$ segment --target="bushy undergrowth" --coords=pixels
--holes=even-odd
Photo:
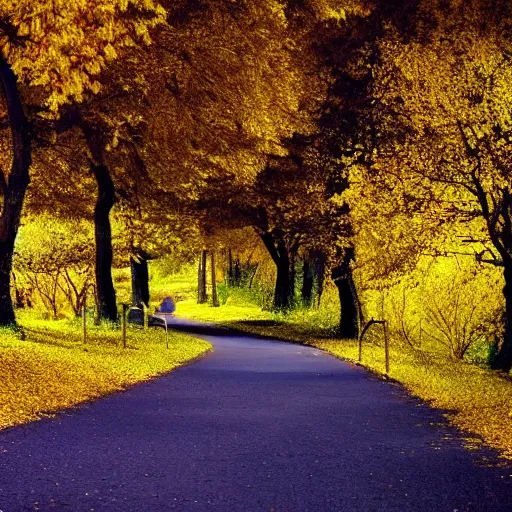
[[[2,374],[2,385],[0,389],[0,429],[51,415],[58,410],[90,400],[169,371],[206,352],[211,347],[210,343],[185,335],[169,331],[169,349],[166,348],[165,330],[156,328],[145,330],[134,327],[128,328],[126,349],[121,348],[121,335],[119,329],[113,325],[88,326],[87,344],[83,344],[80,323],[76,320],[44,321],[31,311],[19,313],[19,318],[22,329],[2,329],[0,333],[0,366]]]
[[[503,279],[501,270],[490,266],[482,266],[472,259],[438,258],[426,257],[420,260],[416,269],[403,277],[393,285],[381,290],[366,290],[362,294],[365,316],[386,319],[392,336],[407,346],[438,354],[454,360],[464,360],[480,365],[486,365],[496,350],[496,342],[500,339],[503,328],[502,315],[504,308],[504,301],[502,293]]]

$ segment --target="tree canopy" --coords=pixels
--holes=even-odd
[[[10,293],[13,256],[19,223],[38,225],[37,217],[50,215],[56,223],[94,224],[95,275],[99,315],[115,321],[118,313],[111,266],[142,264],[170,252],[206,250],[208,245],[228,251],[246,229],[254,230],[276,268],[273,308],[288,310],[296,304],[298,275],[304,279],[302,289],[311,290],[312,282],[330,282],[337,287],[341,307],[339,336],[356,337],[370,311],[371,293],[390,293],[425,272],[426,258],[468,257],[474,282],[487,272],[495,272],[505,285],[496,295],[501,304],[500,329],[493,366],[508,372],[512,366],[512,177],[510,169],[512,57],[510,38],[511,9],[508,1],[408,0],[241,0],[126,0],[6,1],[0,7],[1,150],[0,324],[16,321]],[[25,236],[18,242],[19,262],[26,261],[32,249]],[[67,253],[62,230],[53,230],[51,237]]]

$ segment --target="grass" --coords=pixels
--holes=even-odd
[[[269,312],[263,311],[257,306],[232,303],[216,308],[201,304],[197,304],[196,299],[190,298],[178,303],[176,313],[178,316],[210,322],[230,322],[235,319],[256,320],[265,320],[272,319],[273,315]]]
[[[233,318],[260,319],[274,318],[271,313],[263,310],[254,303],[253,296],[245,290],[235,288],[227,289],[223,283],[218,283],[218,294],[221,303],[230,307],[213,308],[207,305],[197,304],[196,284],[197,272],[195,265],[185,265],[180,272],[170,275],[160,270],[157,262],[150,262],[150,272],[151,276],[150,287],[151,294],[150,311],[157,307],[165,297],[170,296],[176,301],[176,315],[192,319],[196,318],[205,321],[215,322],[229,321]],[[125,296],[129,290],[129,281],[126,277],[117,283],[117,287]],[[116,271],[118,275],[129,275],[129,269],[123,269]],[[221,316],[225,311],[227,315],[226,319]]]
[[[486,444],[500,451],[503,457],[512,460],[512,377],[463,362],[452,361],[439,354],[415,351],[391,339],[390,350],[391,365],[389,377],[400,383],[412,394],[428,402],[431,406],[445,411],[448,421],[469,435],[470,446],[474,447],[483,440]],[[185,317],[208,321],[213,321],[248,332],[277,338],[316,347],[347,361],[358,362],[358,341],[337,339],[332,336],[333,315],[311,311],[299,310],[287,315],[278,315],[262,311],[257,306],[233,300],[218,308],[194,303],[194,297],[180,305],[178,314]],[[376,374],[384,376],[385,371],[384,350],[381,337],[376,330],[364,345],[362,364]]]
[[[4,328],[0,333],[0,366],[2,374],[2,385],[0,389],[0,429],[54,415],[56,411],[97,398],[167,372],[203,354],[212,347],[208,342],[179,333],[169,331],[169,349],[166,348],[165,330],[155,328],[144,330],[134,327],[128,329],[126,350],[120,347],[120,331],[112,326],[90,326],[86,346],[82,342],[80,322],[67,320],[46,321],[35,318],[33,313],[23,313],[18,316],[26,338],[21,340],[20,332]]]

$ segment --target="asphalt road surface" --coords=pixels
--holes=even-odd
[[[466,451],[456,431],[442,425],[443,415],[408,397],[398,386],[378,380],[360,368],[350,366],[315,349],[284,343],[237,336],[233,333],[196,327],[188,322],[188,328],[215,344],[215,351],[199,361],[157,379],[48,419],[0,432],[0,511],[5,512],[32,511],[110,511],[114,512],[195,511],[287,512],[292,511],[436,511],[512,511],[512,481],[510,469],[482,466],[481,459],[493,453]]]

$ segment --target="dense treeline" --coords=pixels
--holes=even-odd
[[[296,306],[315,308],[326,284],[334,286],[340,302],[339,337],[358,337],[362,323],[371,316],[385,316],[404,343],[419,348],[426,340],[445,346],[452,357],[461,358],[478,342],[490,347],[492,367],[509,372],[512,366],[512,271],[511,120],[512,50],[510,43],[511,9],[507,0],[387,0],[175,0],[100,0],[59,2],[7,1],[0,6],[1,162],[0,325],[15,323],[15,308],[31,302],[26,290],[36,290],[53,316],[57,317],[56,296],[63,293],[75,314],[83,305],[88,289],[93,288],[99,318],[115,320],[118,314],[112,267],[131,264],[135,302],[149,302],[147,261],[171,252],[191,255],[203,250],[198,270],[199,284],[206,282],[206,266],[215,270],[214,246],[227,270],[229,285],[253,285],[265,257],[276,267],[271,308],[285,311]],[[240,256],[256,249],[267,252],[243,269]]]

